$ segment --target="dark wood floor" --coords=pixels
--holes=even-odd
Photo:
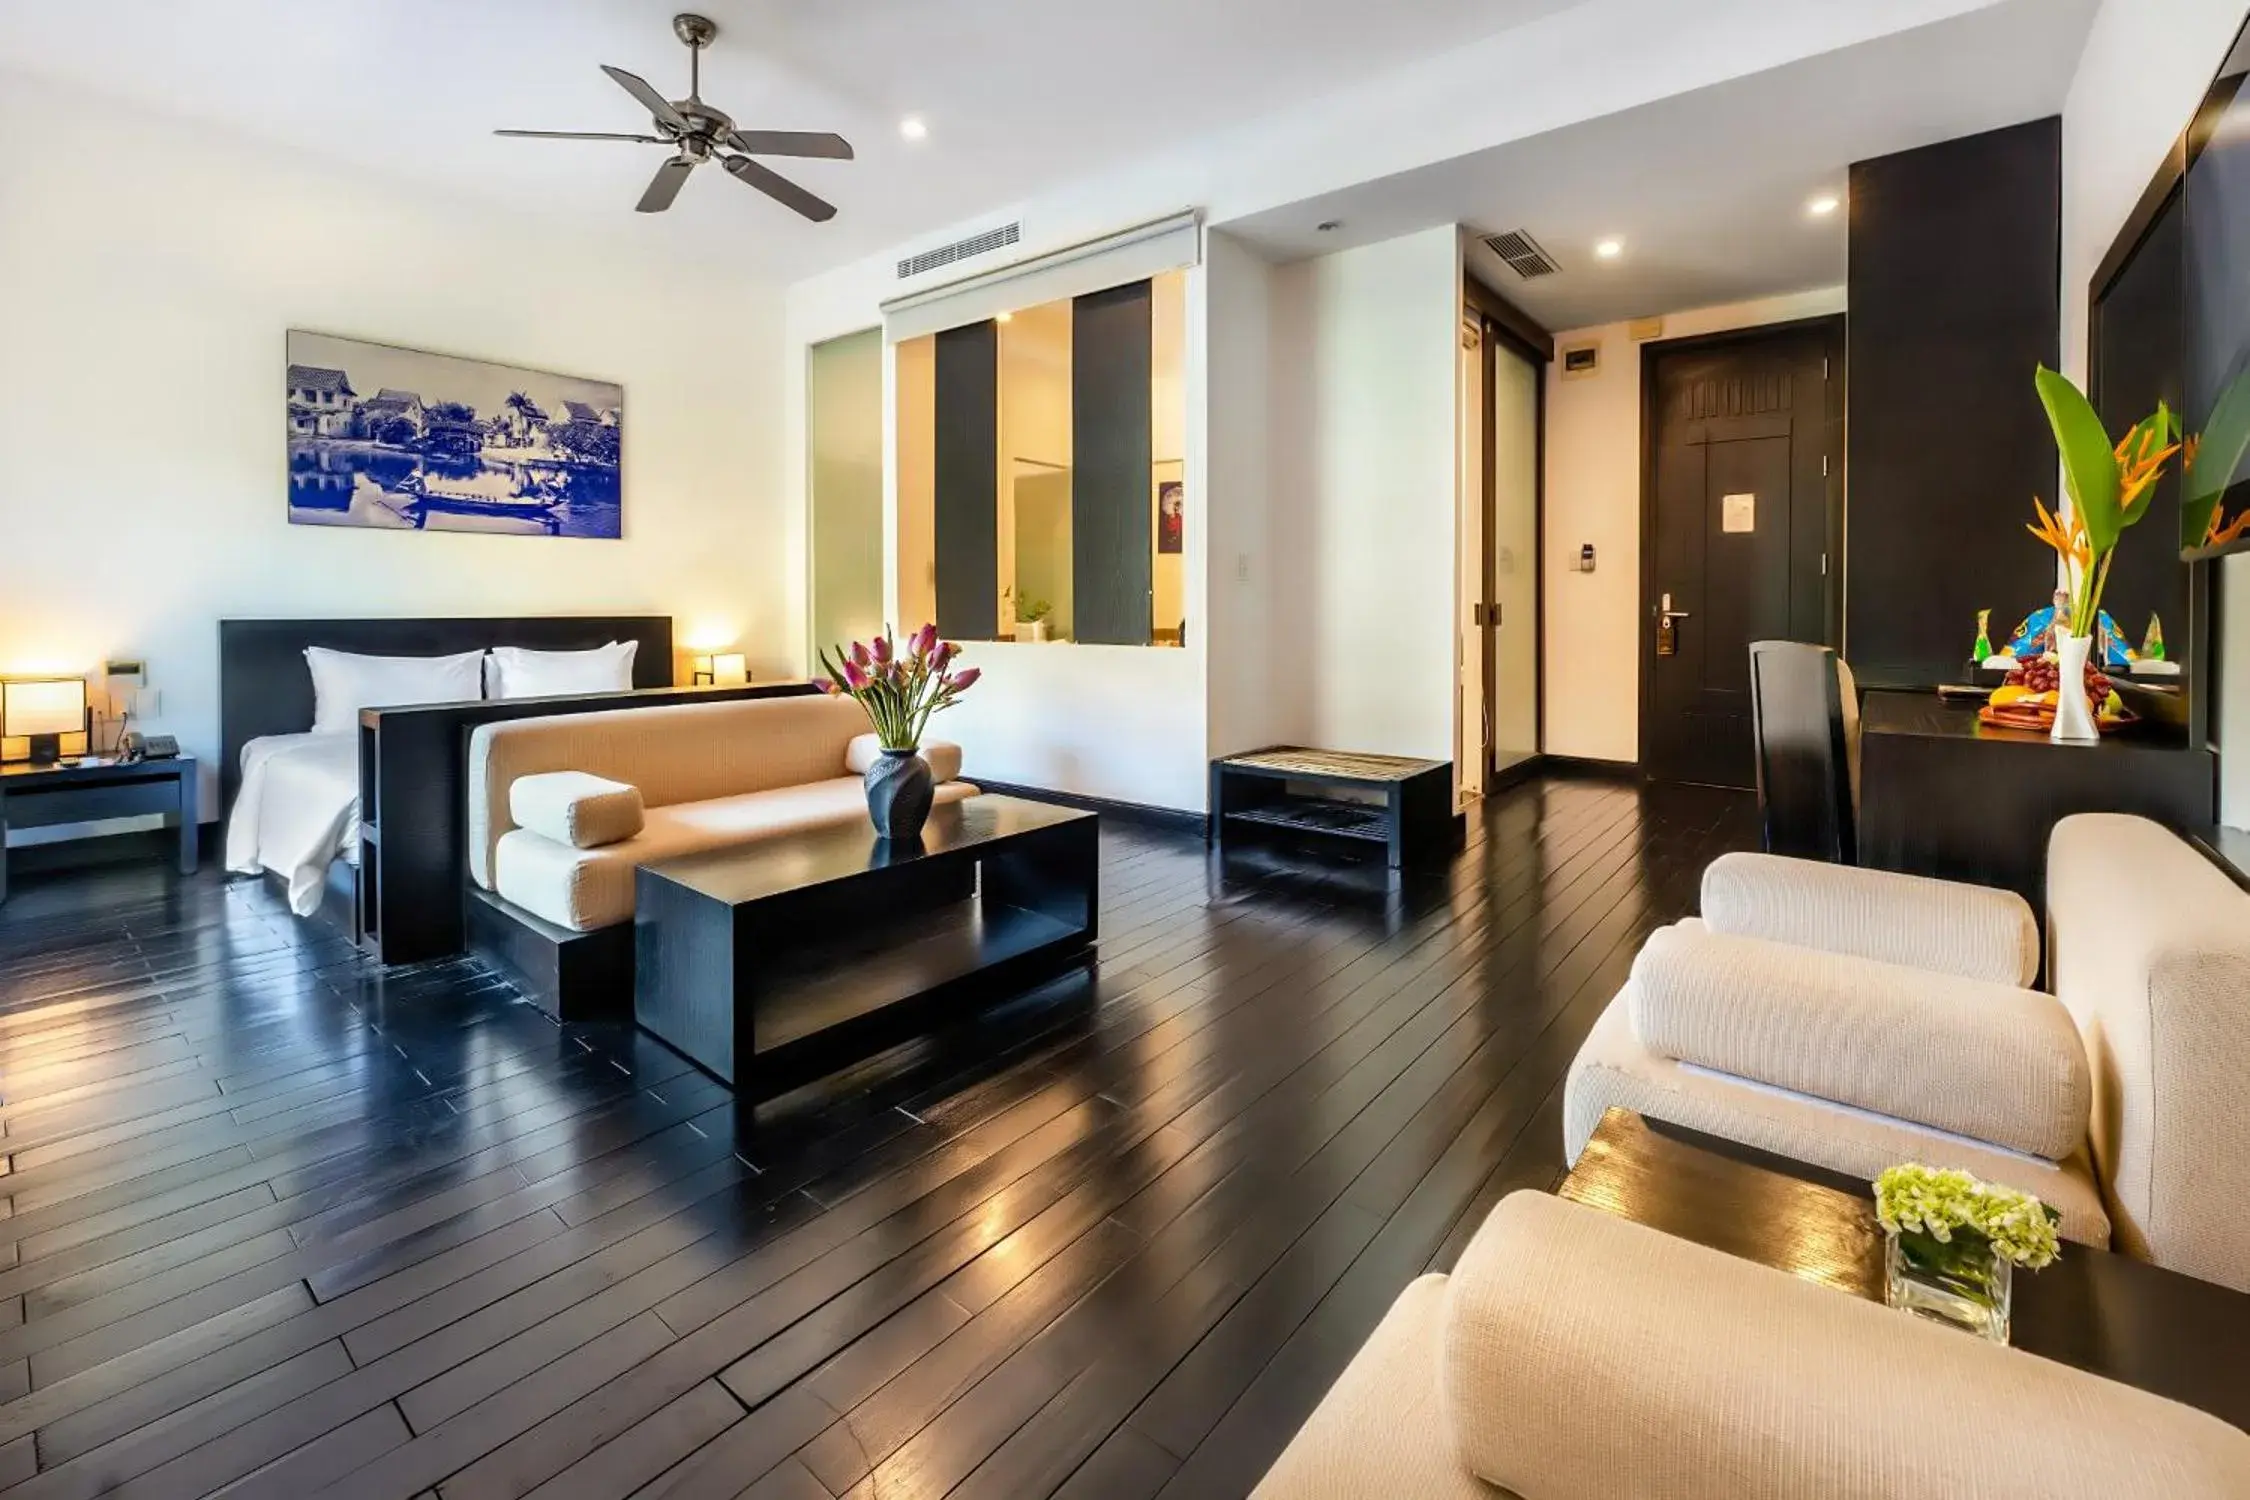
[[[1299,873],[1269,861],[1214,870],[1190,835],[1106,828],[1100,963],[929,1041],[749,1110],[654,1043],[618,1027],[556,1027],[466,961],[385,974],[283,912],[259,887],[135,868],[24,880],[0,915],[0,1485],[10,1497],[583,1497],[1227,1497],[1247,1491],[1407,1280],[1450,1259],[1499,1194],[1558,1176],[1560,1076],[1647,930],[1689,909],[1702,863],[1751,839],[1748,804],[1732,793],[1553,780],[1496,798],[1453,865],[1391,889],[1377,872]]]

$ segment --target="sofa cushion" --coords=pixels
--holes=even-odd
[[[2202,1411],[2039,1357],[1979,1340],[1600,1211],[1533,1191],[1506,1197],[1472,1239],[1447,1285],[1440,1376],[1445,1415],[1462,1460],[1482,1478],[1530,1497],[1661,1496],[1668,1500],[1800,1500],[1804,1497],[1976,1496],[1983,1500],[2197,1500],[2250,1493],[2250,1437]]]
[[[589,931],[631,919],[634,909],[635,871],[643,864],[821,826],[867,820],[864,784],[858,777],[834,777],[814,783],[647,809],[643,831],[626,841],[592,849],[573,848],[525,828],[516,828],[501,837],[494,858],[497,894],[543,919],[573,931]],[[942,805],[976,795],[976,787],[956,780],[937,787],[936,802]]]
[[[494,858],[498,842],[514,825],[506,789],[517,777],[572,769],[639,787],[649,809],[836,779],[850,740],[867,729],[866,713],[850,700],[812,695],[662,706],[522,720],[480,726],[471,734],[468,776],[469,853],[472,879],[487,889],[495,889]]]
[[[2040,955],[2038,928],[2031,907],[2016,893],[1895,873],[1754,853],[1723,854],[1706,867],[1701,886],[1701,916],[1711,931],[1848,954],[2002,984],[2028,986],[2037,978]]]
[[[2111,1224],[2084,1148],[2058,1163],[1870,1111],[1809,1097],[1661,1057],[1642,1045],[1632,1026],[1629,985],[1596,1022],[1567,1074],[1564,1099],[1565,1156],[1574,1163],[1608,1107],[1620,1107],[1872,1182],[1887,1167],[1910,1161],[1954,1168],[2034,1194],[2061,1213],[2060,1233],[2077,1243],[2107,1246]]]
[[[961,747],[950,742],[930,740],[920,746],[920,756],[930,767],[934,781],[941,783],[960,778],[963,758]],[[855,737],[846,748],[845,768],[853,774],[864,775],[881,755],[880,737],[872,732]]]
[[[1632,1011],[1636,1033],[1649,1049],[1661,1055],[1836,1102],[1866,1108],[2054,1160],[2067,1156],[2084,1142],[2090,1106],[2090,1083],[2084,1050],[2068,1012],[2049,995],[1869,960],[1680,926],[1652,933],[1633,964]]]
[[[639,788],[576,771],[561,771],[518,778],[510,787],[510,812],[516,824],[557,842],[584,849],[620,842],[642,832],[645,810]]]
[[[1439,1390],[1440,1337],[1448,1277],[1429,1273],[1408,1285],[1253,1492],[1251,1500],[1486,1500],[1505,1494],[1477,1479],[1462,1463],[1443,1413]]]
[[[2051,835],[2047,873],[2050,973],[2057,994],[2082,1029],[2096,1082],[2092,1137],[2095,1159],[2111,1201],[2120,1248],[2189,1274],[2250,1292],[2250,1149],[2241,1144],[2245,1087],[2250,1085],[2250,898],[2193,848],[2152,821],[2097,813],[2062,819]]]

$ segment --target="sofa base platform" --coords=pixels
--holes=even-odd
[[[551,923],[490,892],[475,887],[469,893],[467,918],[471,952],[513,980],[540,1009],[562,1022],[626,1020],[632,1018],[635,968],[634,924],[630,921],[589,932],[577,932]]]

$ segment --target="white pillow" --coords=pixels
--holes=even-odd
[[[314,733],[336,733],[356,730],[360,709],[481,700],[481,650],[440,657],[370,657],[312,646],[304,651],[315,689]]]
[[[632,672],[639,642],[627,640],[584,651],[548,651],[503,647],[491,650],[487,683],[489,696],[502,699],[627,691],[633,688]]]

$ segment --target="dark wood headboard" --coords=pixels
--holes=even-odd
[[[635,688],[671,687],[674,669],[672,619],[666,615],[434,619],[226,620],[219,622],[222,808],[230,808],[241,778],[241,750],[254,737],[307,732],[313,722],[314,692],[303,650],[315,646],[368,655],[437,656],[502,646],[544,650],[584,650],[623,640],[639,641],[632,676]]]

